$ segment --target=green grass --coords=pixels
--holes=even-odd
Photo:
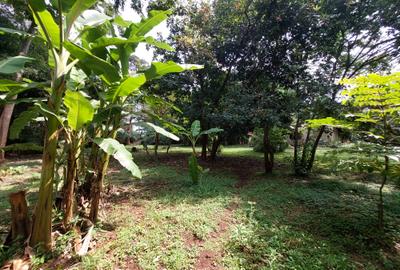
[[[144,178],[141,182],[128,184],[128,190],[124,193],[125,203],[115,203],[108,219],[116,226],[116,239],[99,248],[82,262],[82,269],[111,269],[117,265],[123,266],[129,257],[141,269],[192,269],[196,267],[203,251],[211,250],[219,255],[211,259],[218,266],[225,269],[398,269],[400,265],[399,257],[394,250],[395,243],[400,241],[400,194],[392,185],[385,189],[386,216],[386,229],[384,233],[378,232],[376,216],[377,185],[336,179],[292,179],[287,177],[279,178],[279,171],[272,176],[258,176],[252,184],[240,189],[235,188],[236,177],[229,172],[213,171],[203,177],[200,186],[192,186],[185,169],[152,164],[144,169]],[[222,155],[258,158],[263,157],[246,147],[225,147]],[[118,182],[127,189],[126,178],[130,178],[123,171],[112,176],[110,181],[118,186]],[[219,221],[229,212],[226,233],[219,235]],[[170,153],[189,153],[189,149],[182,147],[171,149]],[[187,241],[188,235],[197,241],[194,246],[188,246]],[[281,162],[290,155],[289,151],[278,155]],[[141,154],[137,154],[139,165]],[[134,213],[140,209],[140,216]],[[127,217],[129,211],[134,212]]]
[[[99,265],[101,269],[113,269],[113,266],[124,263],[127,257],[132,257],[142,269],[156,269],[161,266],[167,269],[191,269],[201,248],[189,246],[186,242],[193,238],[206,244],[209,239],[209,235],[217,230],[218,215],[224,211],[233,197],[232,190],[234,179],[219,175],[207,176],[202,179],[202,185],[197,187],[192,185],[187,175],[179,172],[172,168],[161,165],[143,170],[145,177],[141,183],[131,185],[129,191],[122,196],[130,203],[116,204],[112,211],[113,215],[108,217],[107,221],[119,226],[116,230],[117,239],[109,244],[98,249],[83,261],[83,269],[96,269]],[[114,177],[120,181],[124,172]],[[133,210],[133,215],[127,217],[125,213]],[[146,213],[141,217],[136,211]]]
[[[320,159],[330,148],[322,148],[318,154],[318,161],[315,169],[318,173],[307,179],[292,177],[286,167],[279,167],[274,174],[267,176],[248,170],[249,183],[237,189],[238,176],[233,171],[214,169],[202,176],[200,185],[193,186],[186,167],[179,167],[185,160],[170,166],[153,160],[142,151],[135,153],[135,160],[142,168],[143,180],[133,180],[126,171],[114,165],[108,176],[109,191],[100,214],[102,221],[96,228],[95,239],[96,247],[76,265],[75,269],[205,269],[214,267],[223,269],[400,269],[400,252],[396,247],[400,241],[400,191],[390,184],[385,189],[385,232],[377,230],[376,208],[378,185],[372,181],[347,180],[337,175],[329,173],[329,165],[336,161]],[[253,152],[251,148],[239,146],[223,147],[222,156],[252,158],[262,162],[262,154]],[[277,155],[277,162],[289,165],[292,153],[288,150]],[[170,153],[190,153],[189,147],[172,147]],[[335,158],[351,159],[351,156],[342,155]],[[160,154],[165,156],[165,149],[161,148]],[[182,155],[170,155],[181,159]]]

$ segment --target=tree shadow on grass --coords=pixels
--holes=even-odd
[[[217,198],[226,201],[226,208],[233,197],[239,197],[239,204],[236,212],[246,217],[243,225],[250,231],[248,242],[242,243],[243,239],[232,238],[226,250],[237,258],[246,269],[265,267],[272,261],[272,252],[280,253],[275,266],[280,267],[291,265],[296,269],[303,264],[307,269],[336,268],[350,268],[355,265],[364,267],[381,268],[400,267],[393,244],[400,239],[400,231],[398,227],[400,223],[400,196],[397,191],[385,192],[386,228],[384,233],[377,231],[376,210],[377,197],[375,187],[341,181],[312,179],[307,181],[291,180],[284,168],[273,176],[254,176],[253,167],[240,166],[241,160],[229,166],[239,166],[230,170],[226,165],[218,169],[218,160],[209,174],[204,175],[200,185],[196,186],[191,183],[187,172],[184,158],[175,156],[166,159],[168,166],[163,165],[163,154],[157,163],[147,160],[143,170],[144,179],[134,182],[126,171],[115,168],[108,175],[111,184],[126,188],[116,195],[109,196],[113,202],[144,200],[153,201],[166,205],[177,205],[184,203],[195,205],[205,203],[209,199]],[[236,185],[241,176],[234,172],[239,170],[258,181],[251,181],[239,189]],[[171,165],[170,159],[175,159]],[[278,175],[284,175],[282,180]]]
[[[242,195],[242,199],[250,199],[255,201],[255,218],[261,229],[267,231],[275,227],[289,228],[294,235],[289,233],[281,235],[283,237],[282,242],[303,242],[312,248],[316,248],[312,254],[308,255],[304,245],[296,246],[295,250],[299,252],[301,256],[291,254],[293,250],[284,250],[288,248],[286,244],[282,248],[291,261],[299,265],[305,263],[307,256],[315,256],[314,261],[325,262],[321,265],[315,265],[310,261],[304,265],[310,264],[308,269],[317,268],[346,268],[353,263],[366,267],[396,269],[400,267],[399,255],[394,246],[400,239],[400,231],[398,227],[400,223],[400,207],[398,203],[400,197],[398,192],[389,192],[385,193],[386,211],[386,228],[384,232],[377,230],[377,201],[376,190],[354,183],[349,183],[338,181],[316,180],[303,183],[290,183],[274,179],[266,179],[266,182],[260,182],[246,190]],[[307,237],[311,237],[315,242],[306,241]],[[347,257],[348,264],[340,264]],[[268,209],[279,209],[269,214]],[[250,256],[244,256],[246,261]]]

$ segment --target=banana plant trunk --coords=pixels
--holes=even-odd
[[[101,161],[98,167],[97,173],[92,183],[91,192],[90,199],[91,197],[91,205],[89,219],[94,223],[96,223],[98,219],[99,207],[101,196],[101,194],[103,190],[103,185],[105,177],[107,171],[110,158],[111,157],[107,154],[103,154]]]
[[[67,162],[67,172],[64,193],[64,208],[65,210],[63,222],[65,228],[69,228],[74,214],[75,198],[74,193],[75,195],[75,181],[77,177],[78,166],[77,161],[80,154],[79,140],[74,134],[69,148]]]
[[[109,163],[110,159],[110,155],[103,153],[101,156],[99,164],[95,167],[97,172],[92,179],[91,191],[90,196],[91,199],[89,219],[94,223],[96,223],[98,219],[99,207],[101,196],[103,189],[103,185],[108,168]],[[121,119],[121,115],[115,115],[113,121],[113,129],[110,134],[109,138],[115,139],[116,137],[118,125]]]
[[[59,121],[53,116],[49,116],[48,129],[45,137],[45,141],[43,153],[42,163],[41,182],[39,190],[39,197],[35,209],[33,220],[32,234],[30,241],[30,246],[34,246],[41,244],[46,250],[50,250],[52,245],[51,235],[52,229],[52,215],[53,193],[54,169],[55,162],[57,151],[58,135]]]
[[[96,177],[95,172],[98,165],[98,158],[100,149],[99,148],[95,143],[92,143],[90,155],[89,156],[90,167],[91,168],[86,171],[84,183],[79,187],[79,192],[81,196],[82,194],[84,198],[90,201],[91,199],[91,190],[92,184],[95,180]],[[94,138],[100,135],[101,133],[100,129],[96,129],[94,134]]]
[[[51,250],[52,244],[51,234],[52,230],[52,217],[53,195],[54,173],[55,162],[56,158],[60,123],[56,116],[54,116],[59,114],[63,94],[65,90],[65,80],[64,76],[55,79],[52,83],[53,92],[48,102],[48,108],[55,114],[48,114],[47,133],[46,131],[42,160],[42,167],[38,201],[35,208],[33,219],[32,234],[30,240],[30,245],[33,246],[42,245],[45,250]]]

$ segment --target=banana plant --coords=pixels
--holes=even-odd
[[[67,153],[67,165],[66,176],[64,180],[63,200],[64,210],[64,217],[63,221],[65,229],[69,227],[73,217],[73,212],[75,189],[75,181],[78,176],[78,166],[77,162],[80,156],[85,141],[86,133],[85,125],[91,122],[95,113],[95,109],[88,99],[79,91],[75,91],[67,90],[64,97],[64,105],[68,108],[67,119],[68,124],[65,128],[66,139],[68,148]]]
[[[141,86],[147,82],[167,74],[202,68],[198,65],[184,65],[175,63],[171,61],[165,63],[157,62],[152,62],[150,68],[136,72],[130,71],[130,58],[139,44],[144,43],[166,50],[174,50],[168,44],[154,40],[154,38],[144,36],[152,29],[167,18],[171,11],[166,11],[151,11],[148,18],[144,18],[141,22],[135,23],[124,20],[120,17],[110,18],[104,22],[93,27],[87,26],[82,27],[84,32],[80,38],[80,43],[65,42],[64,45],[71,55],[80,60],[78,66],[89,76],[98,75],[100,79],[100,85],[93,94],[100,104],[93,122],[93,142],[98,146],[92,148],[91,158],[92,162],[90,172],[86,178],[86,186],[90,187],[89,196],[91,203],[89,218],[94,222],[98,221],[99,203],[105,177],[111,154],[137,178],[141,177],[140,171],[134,162],[120,162],[128,155],[125,148],[115,140],[117,131],[120,127],[120,123],[123,117],[123,113],[129,97],[139,95]],[[106,68],[106,74],[102,70],[90,69],[91,64]],[[118,32],[114,26],[118,26]]]
[[[204,172],[203,168],[199,165],[197,159],[197,155],[195,147],[197,142],[202,135],[209,135],[216,134],[223,131],[223,129],[217,128],[212,128],[207,130],[201,131],[201,125],[199,120],[194,120],[189,130],[182,128],[180,132],[182,134],[189,140],[192,149],[192,153],[188,161],[190,177],[191,177],[193,184],[198,184],[200,177],[201,173]]]
[[[48,250],[51,249],[52,243],[51,238],[53,194],[54,168],[57,151],[58,140],[61,129],[62,122],[61,115],[61,108],[66,90],[66,81],[72,68],[77,64],[78,60],[72,56],[65,48],[64,44],[70,41],[72,31],[74,36],[82,34],[76,31],[75,26],[76,19],[86,10],[95,4],[96,0],[52,1],[53,5],[43,0],[29,0],[28,4],[35,22],[38,28],[38,35],[34,36],[40,39],[47,45],[49,52],[49,65],[52,69],[50,87],[44,87],[43,89],[47,95],[45,103],[41,102],[37,102],[24,116],[26,121],[30,117],[41,115],[45,117],[47,129],[46,132],[43,152],[42,169],[38,200],[35,209],[30,243],[33,247],[39,244]],[[105,73],[109,70],[104,67],[92,66],[91,69]],[[2,33],[17,34],[14,29],[0,28]],[[19,85],[15,91],[23,91],[28,88],[23,85]],[[17,31],[19,35],[31,35],[21,31]],[[20,121],[20,126],[27,122]],[[19,58],[19,63],[23,60],[28,60]],[[49,12],[50,8],[53,12]]]
[[[54,1],[30,0],[29,5],[38,29],[37,37],[45,42],[49,50],[49,65],[52,69],[51,83],[41,85],[47,96],[45,102],[38,101],[17,119],[11,133],[18,133],[27,122],[38,116],[44,116],[47,126],[43,154],[41,179],[38,201],[35,210],[30,242],[32,246],[41,245],[47,250],[51,249],[52,210],[53,198],[54,169],[59,135],[64,131],[68,145],[69,164],[65,187],[68,199],[74,192],[73,178],[76,177],[76,158],[82,146],[85,135],[85,127],[91,122],[93,129],[90,140],[96,145],[92,161],[92,168],[96,172],[91,183],[91,208],[90,217],[93,221],[97,220],[100,196],[110,156],[116,159],[136,177],[141,178],[140,170],[125,147],[115,140],[115,134],[118,129],[127,97],[139,93],[139,89],[145,82],[167,74],[203,68],[197,65],[183,65],[172,62],[162,63],[158,62],[152,63],[149,69],[133,74],[129,69],[131,55],[137,47],[142,42],[164,49],[173,50],[170,46],[145,35],[155,26],[168,17],[171,11],[150,11],[149,17],[138,23],[124,21],[120,17],[112,18],[90,9],[97,0]],[[100,104],[94,116],[84,95],[69,86],[69,80],[73,75],[70,71],[75,67],[84,72],[91,83],[101,85],[100,90],[95,87],[94,92],[86,95]],[[10,96],[13,91],[23,91],[40,86],[33,83],[13,85],[9,80],[0,82],[0,89],[10,90],[6,96]],[[2,62],[1,70],[8,72],[19,69],[23,63],[31,59],[12,59],[10,63]],[[15,34],[15,30],[2,28],[0,32]],[[66,210],[65,225],[70,221],[70,210]],[[68,112],[65,120],[64,107]],[[80,110],[87,110],[82,116]],[[18,31],[19,35],[28,34]]]
[[[144,115],[143,117],[149,121],[165,128],[173,132],[177,132],[180,130],[174,127],[172,112],[173,113],[182,114],[182,111],[172,103],[168,102],[162,98],[154,95],[144,95],[141,100],[147,106],[141,111]],[[148,125],[154,131],[155,135],[154,144],[155,142],[154,151],[156,160],[158,160],[158,148],[160,140],[160,136],[166,137],[174,141],[179,141],[178,137],[172,133],[168,132],[164,129],[161,129],[153,124],[148,123],[147,127]]]

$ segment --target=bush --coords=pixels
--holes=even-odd
[[[283,128],[275,127],[273,127],[270,131],[270,136],[271,144],[275,153],[282,152],[286,149],[287,149],[289,145],[287,141],[288,135],[288,130]],[[252,136],[249,142],[249,145],[252,146],[254,151],[257,152],[264,152],[264,147],[263,142],[264,132],[262,128],[256,128],[254,131]]]
[[[2,148],[1,150],[4,151],[9,154],[10,153],[14,153],[19,155],[22,154],[39,154],[43,152],[43,147],[34,143],[18,143],[14,144],[8,145]]]

